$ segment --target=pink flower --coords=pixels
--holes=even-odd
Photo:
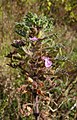
[[[49,57],[47,57],[43,56],[42,59],[43,60],[45,61],[45,67],[47,67],[47,68],[52,66],[52,62],[51,62]]]
[[[39,39],[37,38],[34,36],[35,37],[30,38],[32,37],[28,38],[33,41],[37,41]]]

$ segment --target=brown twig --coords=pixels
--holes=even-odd
[[[33,106],[34,112],[35,113],[33,113],[35,117],[35,120],[39,120],[39,97],[36,93],[36,97],[35,95],[33,102],[34,102],[34,108]]]

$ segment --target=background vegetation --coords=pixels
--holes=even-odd
[[[48,96],[45,101],[47,102],[46,104],[50,105],[52,109],[46,109],[41,111],[41,116],[40,120],[61,120],[59,119],[66,120],[76,120],[77,118],[77,67],[77,0],[27,0],[1,0],[0,3],[0,120],[33,120],[34,118],[33,116],[25,117],[19,110],[19,105],[23,100],[24,102],[24,95],[20,98],[16,92],[20,86],[24,84],[24,78],[20,75],[18,70],[10,68],[7,64],[8,64],[10,60],[6,57],[12,49],[11,43],[16,39],[21,39],[21,37],[16,34],[14,30],[15,30],[15,22],[20,22],[25,15],[29,12],[35,13],[39,16],[40,15],[44,15],[48,17],[53,18],[54,29],[54,33],[58,35],[57,36],[53,41],[52,46],[52,50],[51,54],[55,59],[53,67],[55,71],[55,75],[54,73],[51,78],[52,83],[52,88],[50,91]]]

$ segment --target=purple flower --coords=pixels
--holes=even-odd
[[[30,38],[32,37],[28,38],[33,41],[37,41],[39,39],[37,38],[34,36],[35,37]]]
[[[52,66],[52,62],[51,62],[49,57],[47,57],[43,56],[42,59],[43,60],[45,61],[45,67],[47,67],[47,68]]]

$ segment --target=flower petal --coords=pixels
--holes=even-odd
[[[49,60],[51,58],[43,56],[42,59],[43,60]]]
[[[43,60],[45,61],[45,67],[47,67],[47,68],[52,66],[52,62],[51,62],[49,57],[47,57],[43,56],[42,59]]]
[[[49,60],[45,60],[45,67],[47,67],[47,68],[52,66],[52,62]]]
[[[34,36],[33,38],[30,37],[29,39],[33,41],[37,41],[39,39]]]

